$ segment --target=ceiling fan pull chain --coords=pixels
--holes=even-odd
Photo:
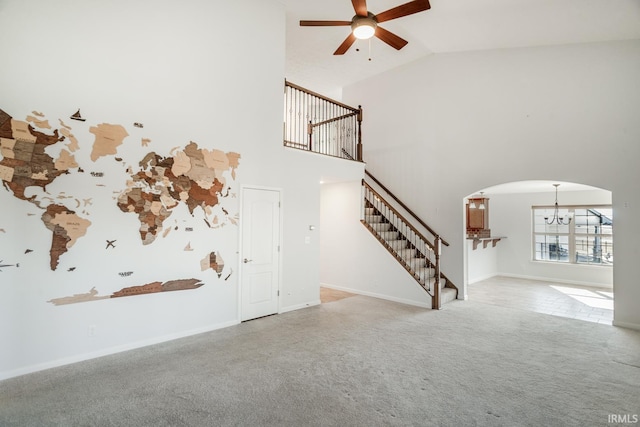
[[[371,52],[371,39],[368,40],[369,48],[369,56],[368,60],[370,61],[372,60],[371,55],[372,57]]]

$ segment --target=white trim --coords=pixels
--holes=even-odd
[[[501,275],[498,273],[491,273],[486,275],[485,275],[478,278],[474,278],[473,280],[468,282],[468,284],[472,284],[485,280]]]
[[[400,303],[419,307],[424,308],[431,309],[431,301],[424,303],[406,299],[389,296],[387,295],[353,289],[345,287],[332,285],[331,284],[321,283],[320,287],[324,287],[348,292],[360,295],[372,297],[376,298]],[[432,298],[429,294],[425,293],[430,300]]]
[[[583,269],[588,268],[595,268],[599,269],[606,268],[612,269],[614,265],[610,264],[596,264],[576,263],[562,262],[546,260],[540,260],[530,259],[529,262],[531,264],[544,264],[548,266],[558,266]]]
[[[239,212],[243,213],[244,195],[244,190],[249,189],[269,191],[273,191],[278,193],[279,207],[279,240],[278,267],[279,271],[278,278],[278,289],[277,310],[275,314],[282,313],[281,303],[282,299],[283,256],[284,228],[284,224],[283,220],[284,216],[284,197],[282,188],[248,184],[240,184],[240,193]],[[242,213],[239,218],[238,249],[238,269],[239,273],[238,277],[237,298],[238,303],[237,312],[237,318],[239,323],[242,318],[242,279],[243,247],[242,243],[243,235]]]
[[[278,314],[280,314],[288,312],[306,308],[314,306],[319,305],[322,303],[319,299],[314,301],[306,303],[299,304],[282,308],[279,312]]]
[[[554,209],[556,206],[531,206],[531,216],[532,226],[531,230],[532,244],[531,262],[545,262],[551,264],[571,265],[580,266],[589,266],[608,267],[613,268],[613,264],[581,263],[576,260],[577,251],[576,246],[576,239],[579,237],[588,238],[591,236],[597,236],[598,234],[590,234],[576,233],[576,228],[575,211],[578,209],[590,210],[591,208],[610,209],[613,211],[613,204],[603,204],[591,205],[588,204],[584,205],[559,205],[558,209],[567,209],[569,215],[575,220],[566,224],[569,232],[535,232],[536,225],[535,220],[536,220],[535,211],[545,209]],[[536,236],[568,236],[568,257],[567,261],[556,261],[548,259],[536,259]],[[606,236],[608,235],[600,233],[599,236]],[[613,245],[613,235],[611,235],[612,243]]]
[[[93,352],[76,355],[34,365],[23,367],[12,371],[0,372],[0,381],[44,370],[63,366],[114,354],[171,341],[228,327],[238,325],[240,322],[236,320],[229,321],[204,327],[158,337],[136,342],[112,347]]]
[[[640,324],[631,323],[627,322],[621,322],[614,320],[613,320],[612,324],[613,326],[625,328],[629,329],[638,330],[640,331]]]
[[[498,272],[495,276],[499,276],[515,278],[534,280],[536,281],[551,282],[569,284],[601,289],[613,290],[613,285],[607,285],[599,283],[588,282],[580,280],[573,280],[559,279],[551,277],[543,277],[523,275],[507,273],[502,273]]]

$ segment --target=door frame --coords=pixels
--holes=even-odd
[[[239,237],[238,248],[238,255],[237,264],[238,270],[237,305],[237,322],[242,323],[242,295],[243,273],[243,238],[244,228],[242,214],[244,206],[244,189],[267,191],[273,191],[278,193],[280,205],[279,216],[279,235],[280,249],[278,257],[278,267],[279,271],[277,284],[279,293],[277,300],[277,310],[276,314],[281,314],[282,305],[281,300],[282,295],[283,261],[283,239],[284,213],[283,188],[246,184],[240,184],[240,197],[239,210],[240,214],[238,239]]]

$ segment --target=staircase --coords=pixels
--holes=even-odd
[[[440,270],[440,256],[443,240],[429,228],[426,234],[434,234],[433,241],[431,241],[389,203],[363,179],[364,209],[362,223],[383,245],[431,297],[432,309],[440,309],[442,305],[457,298],[457,289]],[[366,174],[379,184],[371,174]],[[396,199],[399,203],[413,215],[400,201]]]
[[[440,309],[441,305],[457,298],[457,289],[440,270],[440,258],[442,246],[449,246],[443,239],[366,170],[367,178],[374,182],[393,202],[392,206],[383,196],[363,180],[364,208],[361,217],[361,221],[430,296],[432,309]],[[363,117],[362,107],[355,108],[331,99],[289,82],[285,80],[284,91],[284,146],[359,162],[363,162],[361,125]],[[393,206],[399,207],[409,214],[410,220],[401,215]]]

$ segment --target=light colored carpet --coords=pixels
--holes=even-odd
[[[260,319],[217,331],[0,382],[0,426],[380,426],[384,425],[439,426],[607,426],[609,414],[640,414],[640,333],[605,325],[465,301],[452,302],[439,312],[361,296],[355,296],[319,306]]]

